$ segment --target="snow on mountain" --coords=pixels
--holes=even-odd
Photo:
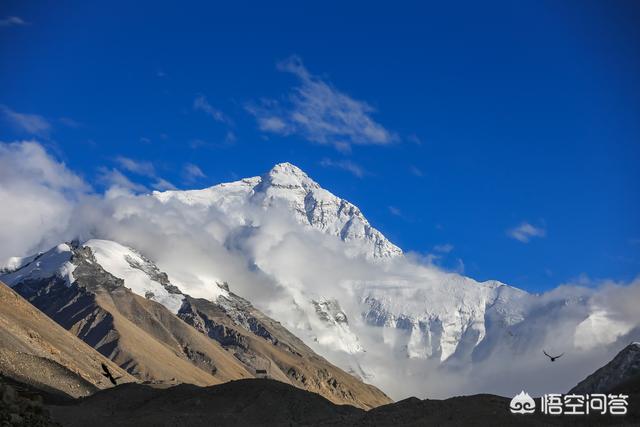
[[[237,213],[246,211],[247,205],[259,207],[268,210],[276,206],[285,207],[291,212],[298,223],[309,226],[328,234],[339,237],[342,241],[356,243],[362,248],[359,252],[369,258],[388,258],[401,255],[402,251],[383,236],[379,231],[372,227],[360,210],[354,205],[322,188],[299,168],[289,163],[276,164],[268,173],[260,177],[249,178],[230,183],[218,185],[201,190],[154,192],[153,196],[165,203],[175,199],[191,206],[214,207],[222,211],[241,225],[245,225],[251,221]]]
[[[12,286],[19,282],[49,278],[55,276],[65,280],[67,284],[74,282],[73,273],[75,267],[70,261],[72,254],[71,249],[68,244],[63,243],[45,252],[34,256],[22,258],[13,258],[6,274],[2,275],[2,279],[7,285]]]
[[[105,271],[120,279],[124,280],[125,286],[129,288],[135,293],[162,304],[175,314],[179,311],[184,298],[179,289],[171,284],[166,276],[150,261],[134,250],[112,241],[93,239],[83,244],[91,249],[96,260]],[[0,276],[4,282],[10,286],[20,283],[36,281],[43,279],[60,278],[68,285],[74,282],[73,272],[76,267],[72,262],[72,249],[69,244],[63,243],[46,252],[21,260],[16,270]]]
[[[156,192],[151,195],[126,197],[113,201],[114,217],[128,218],[120,233],[99,236],[124,241],[90,240],[86,243],[104,269],[124,281],[125,286],[164,305],[176,314],[186,295],[215,302],[242,323],[243,315],[229,298],[228,288],[219,284],[229,282],[234,292],[288,329],[313,350],[339,366],[373,383],[399,399],[411,394],[438,396],[476,392],[512,393],[495,376],[509,375],[529,380],[543,347],[563,351],[611,347],[621,337],[638,329],[640,319],[620,319],[610,305],[615,299],[592,302],[589,292],[563,289],[550,296],[533,295],[496,281],[481,282],[414,261],[374,229],[357,207],[325,190],[294,165],[283,163],[261,176],[218,185],[201,190]],[[72,268],[65,267],[69,262],[68,246],[60,245],[47,253],[13,262],[19,269],[2,277],[9,282],[25,275],[55,275],[72,278]],[[538,391],[555,391],[544,388],[555,383],[565,387],[578,379],[573,373],[556,373],[538,386]],[[136,233],[127,227],[137,221],[146,225],[143,232]],[[475,383],[466,379],[473,369]],[[597,358],[585,359],[592,367]],[[490,382],[495,388],[481,388]],[[59,268],[52,267],[55,258]]]
[[[542,298],[496,281],[478,282],[470,278],[413,262],[371,225],[355,205],[326,191],[294,165],[283,162],[263,175],[201,190],[154,192],[153,197],[173,209],[181,209],[190,215],[199,210],[218,212],[237,232],[231,231],[233,251],[245,258],[248,265],[277,283],[286,296],[252,298],[253,290],[245,288],[243,295],[301,338],[316,351],[344,368],[384,388],[397,397],[406,396],[406,388],[389,389],[399,376],[419,394],[419,384],[451,367],[449,379],[462,375],[455,369],[479,367],[487,372],[512,366],[511,375],[527,376],[526,364],[531,354],[539,355],[541,346],[578,349],[592,341],[604,348],[629,331],[634,321],[603,335],[621,321],[612,316],[600,316],[596,329],[588,319],[596,310],[588,298],[559,295]],[[287,217],[296,224],[342,241],[343,250],[314,238],[311,233],[301,236],[294,225],[287,225]],[[269,217],[282,216],[284,211],[286,218],[274,228],[268,224]],[[556,374],[548,383],[566,384],[570,379]],[[446,396],[447,390],[435,390],[432,384],[429,388],[431,395]],[[447,392],[471,392],[454,385]],[[512,392],[494,387],[493,392]],[[221,277],[233,283],[235,277]]]
[[[398,282],[388,283],[384,286],[362,286],[359,293],[361,299],[368,306],[362,315],[368,325],[398,329],[404,332],[404,344],[409,358],[436,359],[444,362],[456,353],[459,357],[469,356],[476,346],[484,340],[486,335],[485,318],[490,310],[500,310],[500,320],[505,327],[522,319],[521,313],[522,307],[519,301],[527,293],[495,281],[480,283],[457,274],[435,273],[437,277],[425,278],[418,288],[415,284]]]
[[[288,267],[277,269],[278,260],[267,250],[261,255],[251,254],[249,262],[271,276],[290,292],[297,316],[283,312],[277,303],[268,313],[283,321],[318,351],[339,351],[355,355],[366,351],[358,336],[367,327],[396,331],[391,334],[385,332],[381,340],[410,358],[431,359],[443,362],[455,355],[459,359],[469,358],[474,350],[486,337],[485,317],[490,316],[504,328],[522,319],[522,301],[526,293],[498,282],[479,283],[469,278],[427,267],[413,268],[409,274],[400,277],[388,268],[382,268],[375,279],[342,281],[330,284],[312,283],[287,271]],[[261,211],[267,214],[277,209],[283,209],[299,224],[338,238],[348,246],[347,253],[361,255],[370,260],[386,262],[401,258],[402,252],[371,225],[356,206],[322,188],[297,167],[288,162],[277,165],[264,175],[211,187],[201,190],[154,192],[152,196],[164,203],[181,203],[187,209],[213,209],[221,211],[236,227],[261,227],[262,216],[252,214]],[[337,286],[338,295],[328,289]]]
[[[351,354],[362,352],[364,349],[358,339],[357,335],[350,328],[348,317],[340,306],[339,302],[335,299],[320,298],[319,300],[311,300],[318,318],[311,316],[310,318],[312,326],[315,332],[314,341],[325,347]]]
[[[162,304],[175,314],[181,309],[184,298],[179,289],[170,283],[168,278],[150,261],[132,249],[112,241],[93,239],[83,244],[91,249],[97,262],[101,265],[104,270],[116,277],[124,280],[125,286],[137,294]]]

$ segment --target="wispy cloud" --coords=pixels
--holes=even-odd
[[[204,112],[218,122],[227,124],[231,124],[232,120],[225,114],[220,110],[212,106],[204,95],[198,95],[195,99],[193,105],[194,110]]]
[[[325,158],[320,161],[320,165],[324,167],[329,167],[341,169],[350,173],[359,178],[363,177],[368,173],[365,169],[359,165],[349,160],[334,160],[327,158]]]
[[[57,120],[61,123],[61,124],[67,127],[75,129],[82,127],[81,123],[71,118],[67,117],[62,117]]]
[[[15,16],[9,16],[3,19],[0,19],[0,27],[22,26],[28,25],[28,22],[24,21],[22,18]]]
[[[400,209],[394,206],[388,206],[388,209],[391,214],[395,216],[402,217],[402,213]]]
[[[35,114],[18,113],[5,105],[0,105],[0,111],[9,123],[21,131],[33,135],[46,137],[50,132],[52,127],[50,122],[42,116]]]
[[[358,144],[387,145],[399,138],[371,118],[374,108],[365,102],[355,99],[340,91],[321,78],[310,73],[305,67],[299,57],[293,56],[276,65],[280,71],[291,73],[298,78],[299,83],[288,95],[284,103],[268,99],[247,106],[247,110],[256,117],[260,131],[283,135],[299,135],[312,142],[331,145],[342,151],[349,150],[351,145]]]
[[[99,170],[98,181],[106,186],[110,188],[115,188],[137,193],[144,193],[148,192],[148,188],[141,184],[133,182],[120,171],[114,168],[112,169],[101,167]]]
[[[152,163],[147,161],[138,161],[122,156],[118,156],[115,161],[124,169],[135,174],[152,178],[156,176],[155,169]]]
[[[410,173],[418,177],[423,177],[424,175],[423,171],[417,167],[413,165],[409,167],[409,169]]]
[[[539,237],[545,237],[546,233],[545,229],[541,227],[537,227],[527,222],[524,222],[519,225],[507,231],[507,235],[512,238],[524,243],[528,243],[532,238]]]
[[[234,146],[237,140],[236,134],[229,129],[221,140],[207,140],[199,138],[196,138],[189,141],[188,144],[191,149],[197,149],[206,148],[213,149],[215,148],[220,149],[224,149],[229,148]]]
[[[190,141],[189,142],[189,146],[190,148],[195,150],[200,148],[215,145],[199,138],[197,138]]]
[[[229,130],[225,135],[224,142],[226,145],[232,145],[237,141],[237,137],[235,133],[233,131]]]
[[[198,179],[207,177],[206,175],[200,168],[200,167],[192,163],[186,163],[183,168],[183,175],[185,182],[190,183],[195,183]]]
[[[422,145],[422,140],[414,133],[411,134],[407,136],[407,140],[412,143],[418,145]]]
[[[434,246],[433,250],[436,252],[443,253],[450,253],[454,248],[455,247],[451,244],[448,243],[444,244]]]
[[[118,156],[115,160],[122,169],[126,171],[134,174],[152,179],[151,187],[160,191],[171,190],[175,190],[177,187],[167,180],[157,175],[154,165],[148,161],[139,161],[123,156]],[[102,174],[111,180],[112,184],[131,191],[138,192],[147,191],[146,187],[132,182],[117,169],[113,169],[109,174]]]
[[[157,178],[155,182],[152,184],[153,188],[160,191],[175,190],[178,188],[170,182],[162,178]]]

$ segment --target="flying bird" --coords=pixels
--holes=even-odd
[[[116,377],[118,378],[113,377],[113,376],[106,365],[103,363],[101,363],[101,364],[103,371],[102,375],[110,380],[110,381],[114,386],[117,385],[117,380],[121,378],[122,377]]]
[[[547,357],[549,357],[551,362],[555,362],[554,361],[562,356],[563,356],[564,353],[561,354],[557,356],[552,356],[548,354],[544,349],[543,352]]]

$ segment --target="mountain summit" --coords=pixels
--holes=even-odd
[[[324,189],[297,166],[285,162],[276,165],[262,176],[243,179],[239,181],[217,185],[201,190],[153,192],[153,196],[165,203],[177,200],[192,206],[216,207],[243,224],[250,223],[249,219],[238,214],[256,206],[267,210],[288,209],[293,213],[298,223],[339,238],[344,242],[351,243],[354,254],[363,255],[370,259],[380,259],[391,258],[402,254],[402,250],[391,242],[372,226],[356,206]]]
[[[267,186],[282,188],[301,188],[305,189],[320,188],[319,184],[314,181],[300,168],[288,162],[287,162],[277,164],[268,172],[262,176],[262,183]]]

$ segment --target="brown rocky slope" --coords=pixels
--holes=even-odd
[[[392,402],[384,393],[341,370],[319,356],[281,325],[263,314],[246,301],[230,292],[225,300],[213,301],[191,298],[184,294],[184,303],[177,315],[153,300],[133,293],[127,286],[125,281],[106,272],[96,260],[90,248],[71,244],[72,254],[70,261],[75,266],[72,283],[67,283],[60,275],[14,280],[20,276],[20,270],[13,273],[12,288],[58,323],[140,380],[168,385],[184,383],[206,386],[237,379],[265,376],[320,394],[336,404],[349,404],[366,409]],[[175,293],[181,293],[167,281],[166,275],[153,266],[153,274]]]
[[[111,383],[103,377],[101,363],[106,364],[114,375],[123,377],[119,381],[126,382],[136,381],[133,377],[45,315],[0,281],[0,371],[5,375],[44,390],[63,393],[73,397],[85,396],[100,389],[112,387]]]

